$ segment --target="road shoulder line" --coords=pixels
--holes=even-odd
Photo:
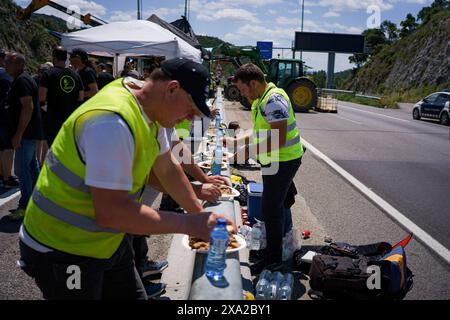
[[[415,234],[414,237],[418,238],[422,243],[437,254],[449,264],[450,264],[450,250],[445,247],[426,232],[410,220],[386,201],[379,196],[367,187],[361,182],[316,148],[304,139],[302,137],[302,142],[305,147],[315,155],[322,160],[358,190],[393,219],[406,229]]]
[[[2,198],[0,198],[0,207],[6,204],[19,196],[20,196],[20,191],[16,189],[12,189],[2,194]]]

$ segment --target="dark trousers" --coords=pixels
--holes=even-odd
[[[148,254],[148,246],[146,236],[136,235],[132,236],[133,240],[132,240],[134,255],[134,261],[136,268],[137,272],[142,279],[143,271],[143,267],[148,259],[147,252]]]
[[[36,251],[20,241],[21,260],[25,263],[24,271],[30,276],[34,278],[37,285],[42,292],[45,299],[54,300],[97,300],[101,299],[110,300],[147,300],[147,295],[135,268],[133,258],[133,251],[130,237],[126,236],[117,250],[110,259],[98,259],[79,256],[70,254],[55,250],[48,253],[43,253]],[[79,289],[76,279],[79,274]],[[74,267],[80,271],[74,271]]]
[[[267,244],[265,254],[266,264],[278,263],[282,263],[282,241],[284,234],[290,226],[284,226],[290,219],[286,215],[291,213],[285,206],[285,201],[294,178],[301,164],[301,158],[293,160],[279,163],[279,171],[274,175],[263,175],[262,216],[265,223]]]

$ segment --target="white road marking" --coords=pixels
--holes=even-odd
[[[411,121],[409,120],[401,119],[394,117],[381,114],[368,111],[346,106],[340,105],[339,104],[339,108],[346,108],[354,110],[361,112],[369,113],[374,115],[388,118],[393,119],[398,121],[409,122]]]
[[[19,191],[16,189],[12,189],[1,195],[5,198],[0,198],[0,207],[19,196],[20,196],[20,191]]]
[[[346,118],[338,115],[334,115],[334,116],[344,120],[349,121],[353,123],[355,123],[361,125],[362,125],[362,123]]]
[[[329,158],[324,154],[314,147],[304,139],[302,137],[302,142],[305,146],[305,147],[322,160],[356,188],[385,212],[406,229],[413,233],[415,237],[421,240],[423,244],[432,250],[450,264],[450,250],[445,247],[426,232],[410,220],[386,201],[372,191],[362,183]]]

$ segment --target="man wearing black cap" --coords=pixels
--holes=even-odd
[[[83,84],[84,90],[84,101],[85,101],[94,96],[98,92],[97,77],[95,70],[91,66],[88,55],[86,51],[80,48],[74,48],[70,54],[70,62],[73,68],[77,71],[81,78]]]
[[[47,112],[44,121],[44,133],[49,147],[52,144],[59,130],[64,122],[70,115],[84,100],[84,94],[82,81],[79,75],[71,69],[67,68],[65,64],[67,59],[67,52],[65,48],[59,46],[54,49],[52,53],[54,67],[44,72],[40,80],[39,95],[41,105],[47,105]]]
[[[150,81],[143,83],[134,83],[132,78],[115,80],[72,113],[56,137],[30,200],[20,234],[21,264],[25,271],[35,279],[46,299],[145,299],[147,295],[135,268],[129,234],[143,235],[173,233],[183,233],[207,239],[219,215],[204,210],[182,170],[171,154],[167,139],[160,125],[170,128],[184,119],[190,119],[195,115],[209,116],[210,111],[205,101],[209,79],[207,70],[201,65],[185,59],[168,60],[163,68],[152,73]],[[146,183],[154,183],[148,179],[151,170],[166,191],[191,214],[183,215],[155,210],[141,203],[141,195]]]

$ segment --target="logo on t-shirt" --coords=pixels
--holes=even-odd
[[[60,81],[60,87],[63,92],[67,93],[71,93],[75,87],[75,81],[73,77],[71,76],[66,75],[62,77]]]

